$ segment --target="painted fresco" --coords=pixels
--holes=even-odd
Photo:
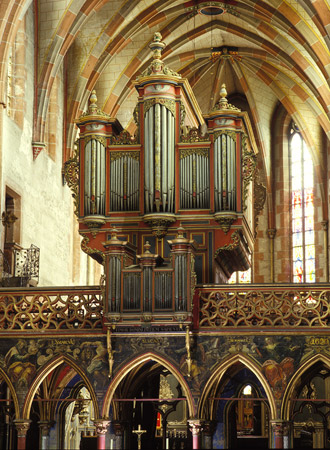
[[[163,337],[155,336],[150,333],[143,336],[122,337],[118,335],[112,337],[112,347],[114,360],[113,375],[127,363],[145,352],[153,352],[165,358],[185,376],[194,396],[199,396],[211,374],[224,359],[238,353],[245,354],[256,362],[268,381],[274,393],[275,398],[280,399],[290,379],[301,363],[315,354],[322,353],[330,357],[330,339],[322,336],[235,336],[191,337],[191,358],[190,377],[188,377],[187,352],[184,335]],[[109,362],[106,344],[106,337],[89,339],[85,338],[53,339],[11,339],[1,340],[0,366],[9,377],[17,388],[27,389],[36,375],[49,361],[60,355],[65,355],[71,358],[82,370],[90,380],[92,385],[96,391],[105,392],[111,381],[109,377]]]
[[[2,340],[1,345],[0,366],[12,381],[15,387],[22,389],[27,389],[38,371],[54,358],[60,355],[65,355],[72,359],[84,372],[91,381],[91,383],[96,390],[101,390],[106,388],[108,384],[109,365],[108,364],[108,353],[105,344],[105,339],[90,340],[69,338],[71,339],[30,339]]]

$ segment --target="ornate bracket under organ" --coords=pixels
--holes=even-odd
[[[98,108],[95,91],[91,94],[88,111],[77,120],[80,136],[74,157],[66,163],[65,172],[68,183],[73,190],[81,234],[84,238],[84,250],[100,261],[100,253],[106,265],[107,289],[106,309],[110,322],[118,325],[124,320],[122,313],[130,313],[137,320],[153,324],[153,312],[164,311],[164,321],[183,323],[191,316],[195,279],[200,283],[213,283],[215,279],[225,282],[234,270],[247,270],[253,249],[256,219],[254,215],[254,178],[257,150],[248,115],[228,103],[225,84],[221,88],[219,101],[208,115],[203,116],[188,81],[167,67],[161,59],[161,53],[165,46],[159,33],[155,33],[154,41],[150,45],[153,55],[152,62],[135,83],[139,99],[133,114],[137,129],[135,137],[122,130],[121,124]],[[114,226],[117,230],[114,236],[112,232]]]

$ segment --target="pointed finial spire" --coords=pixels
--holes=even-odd
[[[150,245],[149,241],[146,241],[145,245],[144,243],[144,254],[149,254],[150,252],[151,245]]]
[[[161,58],[162,58],[162,52],[166,46],[165,42],[162,41],[162,35],[158,31],[154,33],[153,41],[149,44],[149,48],[153,51],[153,60],[146,70],[136,79],[139,80],[144,77],[152,75],[165,75],[178,78],[181,78],[181,75],[175,72],[171,69],[165,65]]]
[[[227,110],[240,111],[240,109],[229,103],[228,104],[227,94],[226,85],[224,82],[221,86],[220,93],[220,99],[216,104],[212,110],[212,111]]]
[[[149,44],[149,48],[153,51],[153,59],[156,60],[160,60],[162,55],[161,54],[163,50],[166,46],[165,42],[162,42],[162,37],[161,33],[157,32],[155,32],[154,35],[154,40]]]
[[[98,110],[97,101],[96,91],[94,90],[93,90],[90,96],[89,101],[89,114],[94,115],[92,114],[96,114],[97,110]]]
[[[221,109],[226,109],[228,105],[227,94],[226,85],[224,83],[221,85],[220,94],[220,100],[219,102]]]

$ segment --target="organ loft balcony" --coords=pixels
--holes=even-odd
[[[73,156],[65,165],[65,178],[73,194],[82,242],[82,250],[104,266],[104,282],[100,288],[35,288],[31,290],[4,288],[1,293],[0,329],[6,332],[17,331],[79,332],[145,330],[153,331],[170,330],[174,331],[187,330],[205,331],[224,330],[326,329],[329,319],[329,285],[227,285],[232,273],[249,270],[253,256],[259,214],[263,210],[266,192],[257,169],[258,150],[248,114],[228,102],[225,84],[221,85],[218,101],[209,113],[203,116],[188,81],[165,65],[161,58],[165,44],[156,32],[150,47],[154,60],[134,83],[139,97],[134,111],[135,135],[123,130],[119,122],[99,109],[95,90],[91,94],[87,111],[77,119],[79,136]]]

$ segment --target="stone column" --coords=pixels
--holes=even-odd
[[[270,421],[271,431],[271,448],[278,449],[286,449],[291,448],[290,435],[290,423],[285,421],[279,420]]]
[[[122,449],[123,447],[123,435],[125,428],[124,423],[119,421],[114,421],[112,423],[115,433],[115,440],[114,444],[113,449],[118,450]]]
[[[17,450],[25,450],[26,446],[26,435],[28,430],[30,426],[31,420],[17,419],[19,420],[14,420],[14,422],[17,432]]]
[[[274,245],[274,241],[276,234],[276,229],[268,229],[267,231],[269,239],[270,239],[270,269],[271,273],[270,275],[271,283],[274,283],[275,277],[275,262]]]
[[[43,450],[48,450],[49,444],[49,439],[50,427],[51,429],[53,423],[49,421],[40,421],[38,422],[40,433],[40,449]]]
[[[205,421],[203,424],[203,431],[204,443],[203,448],[208,449],[212,449],[212,440],[215,429],[216,422],[212,421]]]
[[[189,420],[188,421],[189,427],[192,433],[193,441],[193,450],[197,450],[200,448],[199,445],[199,438],[202,426],[201,421],[198,419],[191,419]]]
[[[101,419],[97,419],[93,421],[96,428],[97,442],[97,450],[105,450],[106,447],[105,442],[105,436],[107,432],[110,422],[109,420]]]

